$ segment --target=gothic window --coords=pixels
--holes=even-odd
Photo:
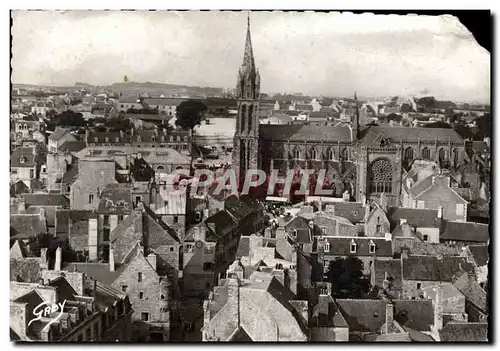
[[[349,159],[348,155],[348,151],[347,147],[344,147],[341,151],[340,157],[342,161],[347,161]]]
[[[240,132],[243,132],[244,130],[245,125],[244,125],[246,118],[246,105],[242,105],[241,107],[240,122]]]
[[[414,157],[413,148],[409,147],[405,149],[404,154],[404,159],[408,161],[412,161]]]
[[[391,162],[387,159],[378,159],[371,163],[369,177],[370,175],[370,192],[375,193],[392,193],[392,167]]]
[[[253,106],[251,105],[249,106],[248,119],[248,131],[251,131],[253,127],[252,124],[253,120],[252,122],[253,116],[252,117],[253,113]]]
[[[296,159],[301,159],[301,155],[300,148],[298,147],[294,147],[292,154],[293,154],[293,158]]]
[[[439,161],[445,161],[446,157],[446,152],[444,148],[440,148],[438,154]]]
[[[422,150],[422,158],[426,160],[430,160],[430,149],[426,147]]]
[[[331,161],[333,161],[335,157],[335,154],[333,149],[331,148],[330,147],[327,151],[327,159]]]
[[[310,158],[313,160],[318,160],[318,153],[316,149],[316,148],[312,147],[314,148],[311,148],[310,153]]]

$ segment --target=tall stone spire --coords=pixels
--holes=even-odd
[[[255,64],[254,60],[252,44],[251,40],[250,23],[249,13],[248,11],[247,26],[247,32],[245,46],[244,56],[243,61],[242,68],[246,68],[251,70],[255,70]]]
[[[260,76],[258,71],[255,66],[252,43],[251,41],[250,22],[249,14],[248,13],[247,24],[247,30],[243,63],[238,73],[237,88],[237,98],[253,99],[257,100],[259,98],[260,88]]]

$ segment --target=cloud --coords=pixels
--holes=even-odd
[[[255,57],[261,76],[262,92],[301,92],[305,94],[350,95],[356,90],[361,96],[377,96],[426,93],[443,99],[490,102],[490,54],[476,43],[473,37],[456,18],[449,16],[401,16],[275,12],[256,12],[251,14],[252,39]],[[141,11],[131,12],[109,11],[13,11],[13,40],[13,83],[72,85],[78,80],[94,84],[109,84],[123,80],[125,73],[132,80],[230,88],[235,86],[237,71],[242,61],[246,28],[246,12],[189,12]]]

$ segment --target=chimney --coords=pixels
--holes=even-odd
[[[343,193],[342,197],[344,202],[349,202],[350,199],[350,195],[348,191],[347,190]]]
[[[393,324],[394,318],[394,307],[392,303],[390,302],[386,304],[386,315],[385,330],[385,334],[389,334],[391,330]]]
[[[438,210],[437,211],[437,217],[438,219],[442,219],[443,217],[443,206],[439,206]]]
[[[443,327],[443,292],[441,286],[437,286],[439,287],[435,288],[436,294],[436,298],[434,306],[434,328],[438,331],[442,329]]]
[[[409,254],[409,249],[406,247],[402,247],[400,251],[401,251],[401,259],[407,259]]]
[[[110,245],[109,250],[109,266],[110,272],[114,272],[115,270],[115,265],[114,250],[112,245]]]
[[[39,262],[40,269],[44,269],[47,270],[48,268],[48,263],[47,248],[41,248],[41,252]]]
[[[134,133],[134,127],[132,127],[130,131],[130,132],[133,137]]]
[[[98,229],[97,218],[89,218],[88,221],[88,243],[89,261],[97,261],[98,257]]]
[[[62,267],[62,251],[61,247],[58,247],[56,250],[56,256],[55,261],[54,270],[59,271],[61,271]]]

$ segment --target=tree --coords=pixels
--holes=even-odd
[[[429,123],[424,126],[424,127],[429,128],[437,128],[452,129],[452,128],[449,124],[445,122],[437,121],[438,122]]]
[[[200,125],[202,118],[207,110],[207,106],[202,102],[198,100],[188,100],[184,101],[177,107],[176,112],[177,117],[176,121],[176,125],[184,129],[188,130],[192,130],[198,125]]]
[[[330,262],[327,275],[332,287],[332,296],[339,298],[355,298],[353,299],[365,298],[367,293],[370,291],[370,285],[369,280],[365,279],[363,273],[363,262],[356,257],[352,256],[345,258],[338,258]]]
[[[53,117],[51,121],[47,123],[47,128],[50,130],[54,130],[55,126],[76,127],[86,127],[87,123],[83,117],[82,113],[78,113],[71,110],[67,110]]]

